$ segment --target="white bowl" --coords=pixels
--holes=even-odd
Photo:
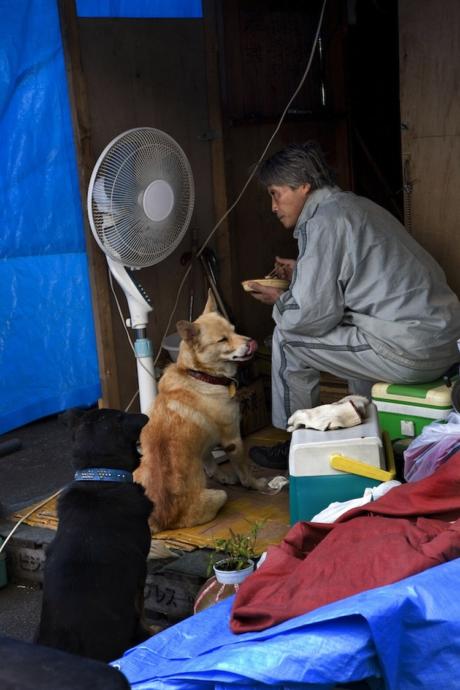
[[[289,287],[289,281],[284,279],[274,278],[266,279],[268,278],[260,278],[258,279],[246,280],[241,283],[244,290],[248,292],[252,291],[252,287],[249,287],[249,283],[254,282],[266,287],[273,287],[285,290]]]
[[[180,335],[177,333],[172,333],[167,336],[163,339],[162,346],[169,354],[173,362],[177,361],[181,339]]]

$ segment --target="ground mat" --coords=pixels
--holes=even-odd
[[[264,522],[257,538],[256,551],[261,553],[270,545],[279,544],[289,529],[289,501],[288,486],[283,487],[278,493],[270,492],[265,494],[239,486],[223,486],[213,481],[207,481],[210,488],[224,488],[228,495],[228,501],[212,522],[193,527],[160,532],[152,535],[152,540],[160,540],[168,547],[184,550],[212,547],[215,539],[229,536],[229,529],[235,532],[246,533],[255,522]],[[24,520],[25,524],[57,530],[57,496],[39,507],[40,503],[36,503],[37,510]],[[271,445],[285,439],[288,435],[283,432],[269,427],[251,435],[245,439],[246,449],[252,445]],[[257,476],[272,478],[281,472],[266,469],[252,465],[253,472]],[[10,519],[16,522],[21,519],[36,506],[30,505],[11,515]]]
[[[229,497],[227,503],[222,509],[214,520],[206,524],[185,529],[165,531],[154,534],[152,538],[158,540],[164,540],[166,545],[179,548],[194,547],[212,547],[214,540],[221,537],[226,537],[230,528],[235,532],[247,532],[254,522],[265,521],[257,539],[257,550],[261,552],[265,550],[268,545],[277,544],[282,540],[289,528],[288,487],[283,488],[281,492],[273,495],[262,494],[242,487],[226,487]],[[56,508],[57,497],[51,499],[26,518],[24,522],[29,525],[57,529],[58,522]],[[15,522],[21,519],[35,507],[31,505],[13,514],[10,519]]]

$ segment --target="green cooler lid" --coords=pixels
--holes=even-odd
[[[417,405],[424,405],[432,407],[448,409],[452,407],[451,396],[451,387],[447,387],[442,378],[438,380],[419,384],[403,384],[381,383],[374,384],[372,391],[372,398],[374,399],[408,402]]]

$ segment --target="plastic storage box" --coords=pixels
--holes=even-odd
[[[350,428],[326,431],[320,431],[309,429],[297,429],[292,433],[289,458],[289,468],[290,482],[289,486],[290,520],[292,524],[300,520],[309,520],[316,514],[335,501],[344,501],[362,496],[366,488],[377,486],[380,481],[335,470],[331,467],[330,460],[332,455],[339,454],[352,458],[381,469],[386,469],[386,455],[380,432],[376,407],[371,403],[368,407],[368,416],[364,423]]]
[[[372,387],[372,401],[377,406],[380,428],[387,431],[392,441],[403,438],[408,438],[418,436],[424,427],[434,421],[440,421],[446,418],[452,409],[451,390],[441,379],[436,381],[422,384],[400,384],[378,383]]]

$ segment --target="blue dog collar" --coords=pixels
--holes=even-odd
[[[74,477],[75,481],[99,481],[122,482],[133,482],[132,473],[130,471],[102,468],[88,468],[76,471]]]

